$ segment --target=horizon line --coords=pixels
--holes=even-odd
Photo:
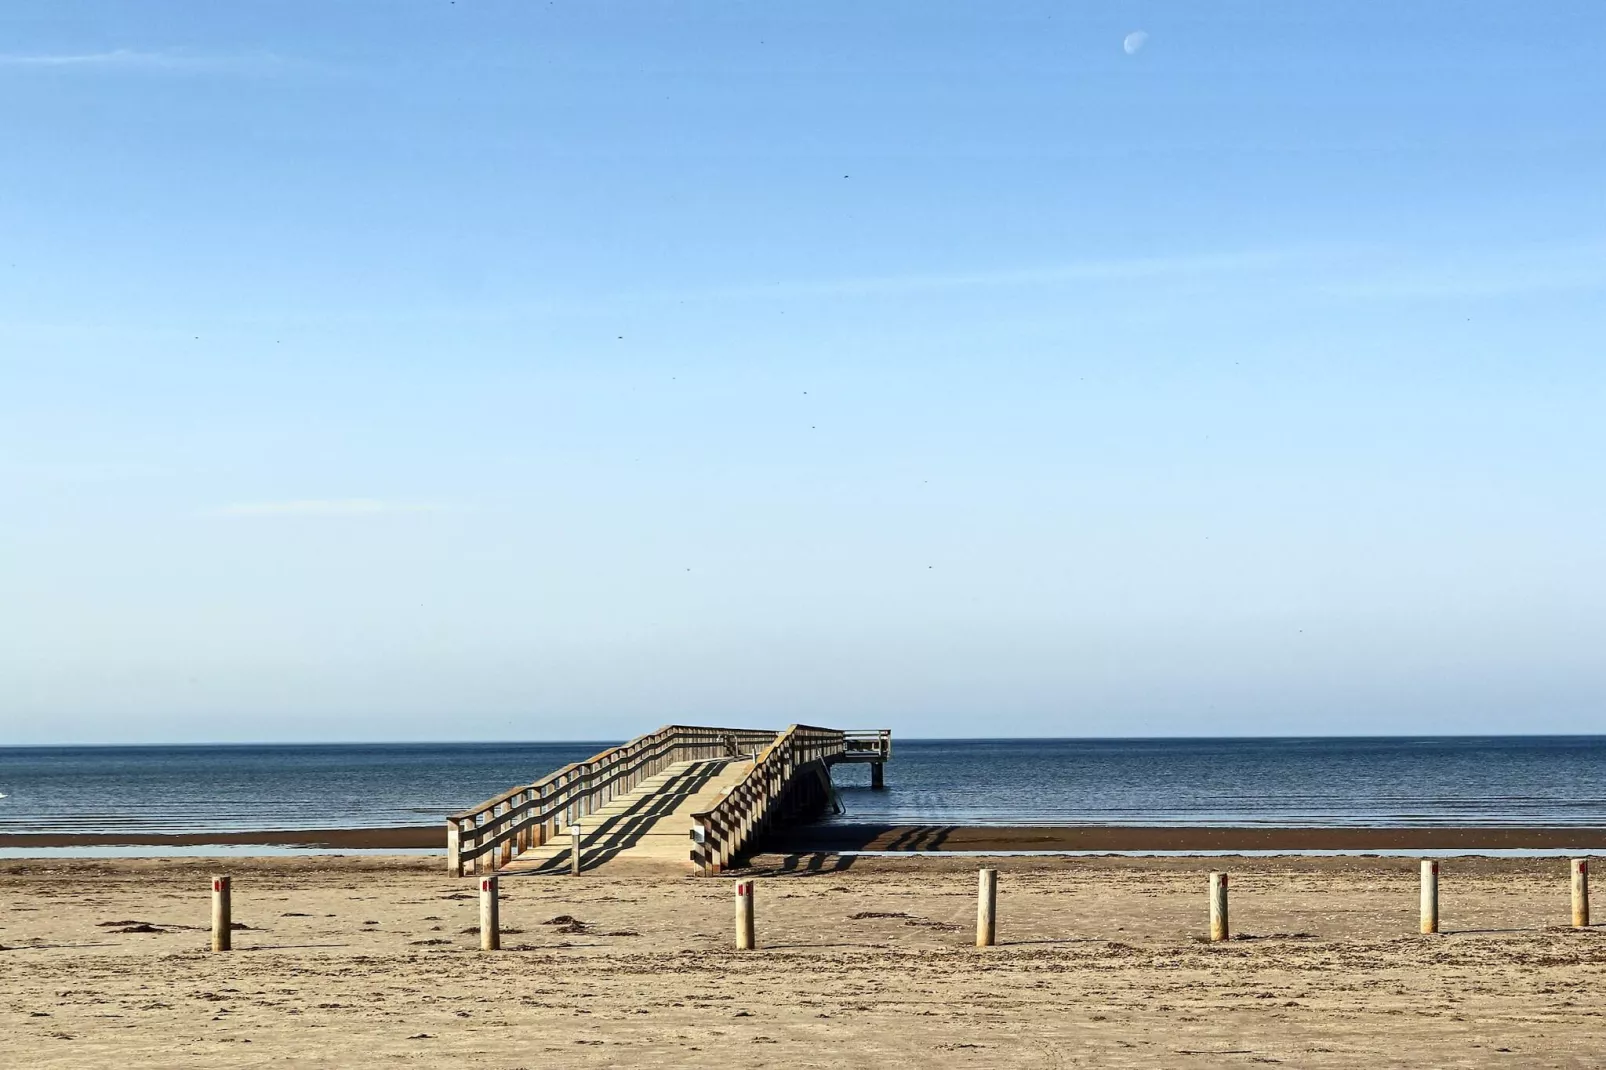
[[[1092,736],[1027,735],[1011,736],[894,736],[894,743],[1094,742],[1216,742],[1263,741],[1535,739],[1606,739],[1606,732],[1586,733],[1563,733],[1478,732],[1474,733],[1401,734],[1347,733],[1327,734],[1187,736],[1183,735]],[[0,744],[0,751],[51,748],[282,747],[431,746],[443,744],[469,746],[572,746],[591,745],[616,746],[638,737],[620,738],[611,737],[587,739],[460,739],[438,738],[375,740],[279,740],[160,742],[133,743],[83,742],[27,743]]]

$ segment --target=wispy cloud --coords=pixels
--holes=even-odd
[[[0,68],[21,68],[41,70],[58,70],[235,74],[260,74],[282,67],[285,61],[272,53],[234,54],[200,54],[177,51],[146,51],[131,49],[116,49],[110,51],[75,53],[38,53],[34,54],[0,53]]]
[[[1264,271],[1331,252],[1311,249],[1271,249],[1236,252],[1094,259],[1020,267],[1008,267],[971,271],[894,274],[811,280],[781,280],[768,284],[751,284],[661,295],[680,298],[725,298],[769,295],[800,296],[873,296],[936,291],[1036,287],[1049,287],[1066,284],[1171,279],[1191,280],[1230,274]]]
[[[1368,298],[1473,296],[1606,288],[1606,246],[1599,243],[1562,248],[1525,248],[1438,255],[1360,241],[1229,252],[1106,258],[970,271],[896,274],[750,284],[663,295],[685,300],[785,296],[875,297],[930,292],[1063,287],[1069,285],[1195,283],[1265,278],[1333,295]]]
[[[1197,286],[1242,284],[1244,280],[1281,280],[1365,253],[1371,247],[1350,241],[1218,252],[1191,252],[1143,256],[1091,258],[1034,264],[989,266],[981,268],[820,277],[778,276],[770,281],[730,282],[712,279],[703,284],[594,293],[573,292],[538,300],[463,299],[441,304],[414,304],[405,313],[412,318],[435,321],[519,322],[533,316],[614,316],[624,308],[637,313],[645,305],[679,305],[777,299],[874,300],[918,295],[1001,290],[1081,290],[1095,285],[1122,286],[1150,285]],[[397,310],[374,311],[349,310],[342,315],[346,322],[393,322]]]
[[[1377,299],[1445,299],[1511,296],[1564,291],[1589,291],[1606,289],[1606,242],[1564,247],[1507,249],[1497,252],[1465,251],[1453,256],[1426,257],[1408,254],[1378,257],[1371,263],[1357,267],[1351,277],[1322,286],[1323,291],[1339,297]]]
[[[434,503],[401,501],[365,498],[346,499],[310,499],[269,502],[235,503],[209,510],[212,514],[239,517],[363,517],[385,515],[429,513],[442,511],[444,507]]]

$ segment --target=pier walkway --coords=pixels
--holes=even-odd
[[[733,759],[709,759],[675,763],[664,772],[644,780],[635,790],[616,798],[574,823],[581,828],[581,863],[584,870],[615,860],[687,866],[695,814],[713,808],[752,767],[752,758]],[[572,831],[547,844],[522,853],[501,869],[501,873],[568,871],[573,867]]]
[[[580,827],[580,867],[589,869],[618,860],[683,866],[704,874],[718,873],[753,848],[775,822],[811,818],[836,803],[829,768],[840,762],[870,763],[873,787],[882,787],[884,763],[891,757],[890,731],[853,732],[794,725],[783,731],[670,726],[564,768],[532,784],[516,788],[447,819],[448,871],[453,875],[496,872],[518,873],[569,872],[574,864],[572,829]]]

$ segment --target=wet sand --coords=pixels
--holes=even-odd
[[[1135,827],[1131,826],[1053,827],[831,824],[784,829],[774,846],[779,850],[797,852],[863,851],[1264,851],[1489,850],[1493,849],[1606,850],[1606,828],[1432,828]],[[445,849],[444,824],[394,828],[285,830],[264,832],[153,834],[34,834],[0,833],[0,848],[48,848],[118,846],[292,846],[355,850],[402,850]]]
[[[756,859],[759,952],[731,950],[731,881],[646,869],[504,879],[504,953],[477,952],[475,882],[445,877],[438,858],[0,861],[0,1064],[9,1067],[327,1067],[399,1065],[486,1067],[890,1067],[1599,1066],[1606,930],[1570,931],[1564,859],[1449,859],[1441,877],[1444,935],[1416,935],[1417,871],[1410,858],[1000,858],[999,947],[974,949],[974,858],[846,858],[820,854]],[[210,872],[233,873],[236,952],[206,952]],[[1234,941],[1203,944],[1208,869],[1231,869]]]
[[[1469,828],[1465,827],[1373,828],[1186,827],[1017,827],[873,825],[830,824],[795,828],[782,833],[775,847],[793,851],[1166,851],[1275,851],[1480,850],[1503,849],[1606,850],[1606,828]]]
[[[446,840],[444,823],[424,826],[354,829],[316,829],[242,832],[73,834],[55,833],[0,833],[0,848],[51,848],[140,846],[144,847],[279,846],[358,850],[383,850],[444,849]]]

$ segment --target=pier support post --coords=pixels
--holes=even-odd
[[[1209,880],[1209,926],[1210,932],[1209,939],[1213,942],[1230,940],[1229,905],[1229,875],[1224,872],[1211,872]]]
[[[570,825],[571,841],[571,874],[578,877],[582,872],[582,841],[583,831],[579,823]]]
[[[457,822],[449,819],[447,823],[447,845],[446,852],[448,877],[460,877],[464,875],[463,863],[461,856],[461,829]]]
[[[221,952],[232,950],[232,938],[231,878],[227,875],[214,875],[212,879],[212,951]]]
[[[1584,858],[1573,858],[1570,865],[1571,875],[1572,920],[1573,927],[1583,928],[1590,926],[1588,877],[1588,860]]]
[[[499,878],[495,875],[482,876],[480,883],[480,945],[482,951],[496,951],[500,949],[499,908]]]
[[[1425,934],[1436,934],[1439,930],[1439,903],[1438,890],[1439,862],[1434,859],[1422,859],[1420,865],[1421,880],[1420,899],[1420,933]]]
[[[871,764],[871,790],[884,790],[884,762],[875,762]]]
[[[977,910],[976,938],[975,943],[977,947],[988,947],[994,945],[996,936],[996,915],[997,869],[984,868],[979,871]]]
[[[754,882],[750,880],[737,881],[735,887],[735,934],[737,950],[754,950],[756,946],[754,904]]]

